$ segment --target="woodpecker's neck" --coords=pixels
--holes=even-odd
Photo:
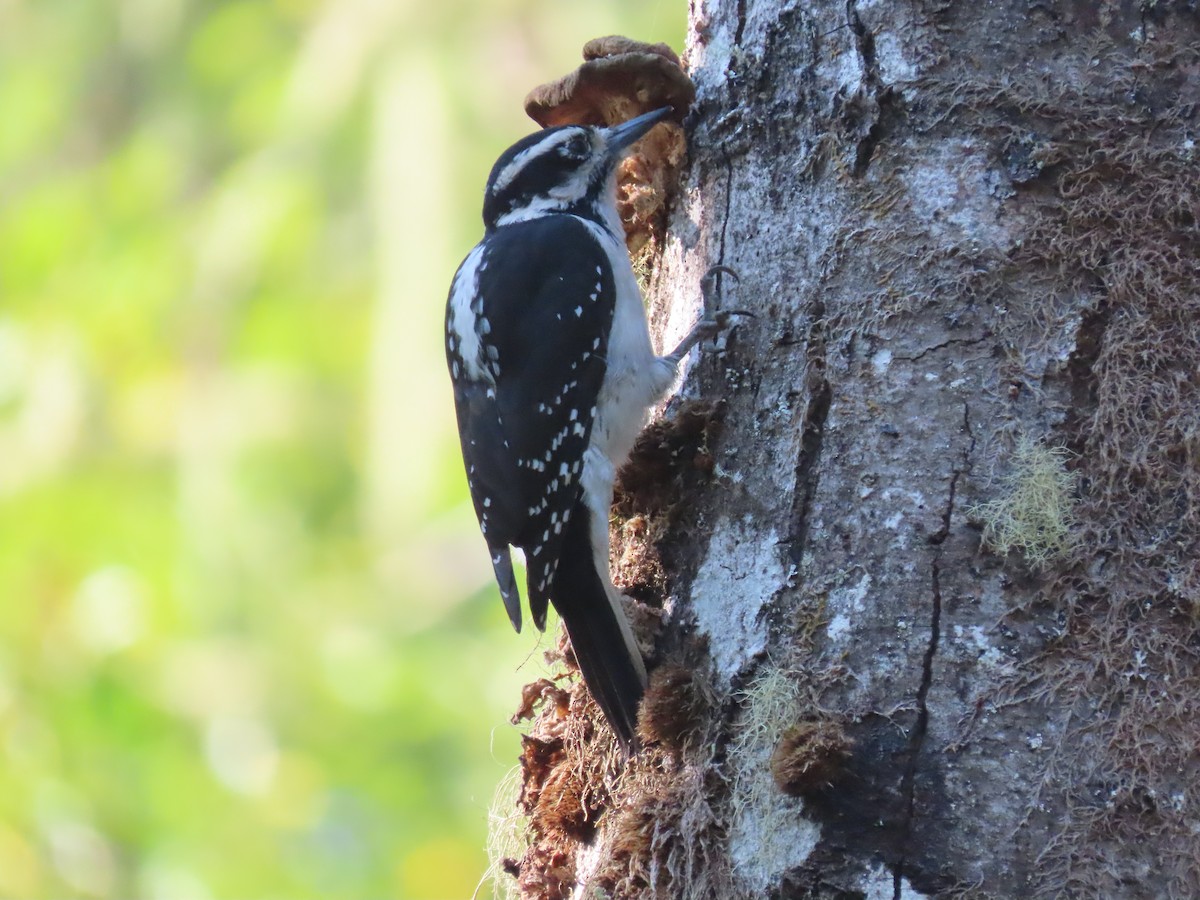
[[[590,216],[584,216],[603,226],[618,243],[623,245],[625,240],[625,234],[616,203],[616,176],[615,171],[605,188],[604,192],[593,202]]]
[[[578,208],[571,211],[572,214],[601,226],[615,239],[623,244],[624,238],[624,232],[615,202],[610,196],[589,204],[580,204]]]

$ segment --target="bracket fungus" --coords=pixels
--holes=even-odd
[[[622,163],[618,173],[618,206],[625,229],[627,245],[635,259],[660,232],[662,215],[686,158],[686,139],[681,123],[695,97],[695,88],[674,51],[665,44],[650,44],[619,36],[592,39],[583,48],[584,62],[574,71],[553,82],[537,86],[525,97],[525,112],[542,127],[570,124],[610,126],[665,106],[671,106],[676,114],[653,128]]]

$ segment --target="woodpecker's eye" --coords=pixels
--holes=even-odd
[[[560,151],[565,157],[580,160],[586,159],[590,152],[590,142],[585,134],[580,133],[573,136],[567,141],[560,145]]]

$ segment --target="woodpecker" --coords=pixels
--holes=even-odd
[[[510,548],[520,548],[525,556],[527,601],[534,626],[544,631],[549,603],[554,605],[565,626],[584,681],[627,752],[636,750],[636,710],[647,682],[644,663],[610,574],[608,525],[615,474],[629,452],[649,410],[672,386],[679,363],[693,346],[726,326],[729,314],[707,314],[670,355],[657,356],[652,346],[642,296],[631,266],[616,205],[616,167],[631,145],[672,112],[664,107],[612,127],[569,125],[544,129],[517,142],[500,156],[488,177],[483,206],[484,236],[460,264],[452,282],[446,307],[446,351],[469,490],[507,614],[518,633],[523,619]]]

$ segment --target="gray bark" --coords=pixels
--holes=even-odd
[[[686,59],[698,90],[690,159],[651,288],[652,318],[666,347],[696,319],[700,275],[719,262],[741,275],[725,304],[753,311],[715,353],[692,359],[681,396],[708,417],[688,445],[689,472],[672,471],[681,498],[627,503],[618,574],[635,597],[639,580],[670,597],[652,662],[684,673],[703,710],[689,735],[614,779],[597,832],[574,849],[575,896],[765,897],[1033,896],[1183,897],[1200,895],[1200,670],[1200,280],[1197,16],[1190,3],[709,0],[694,3]],[[644,843],[627,848],[635,819]]]

